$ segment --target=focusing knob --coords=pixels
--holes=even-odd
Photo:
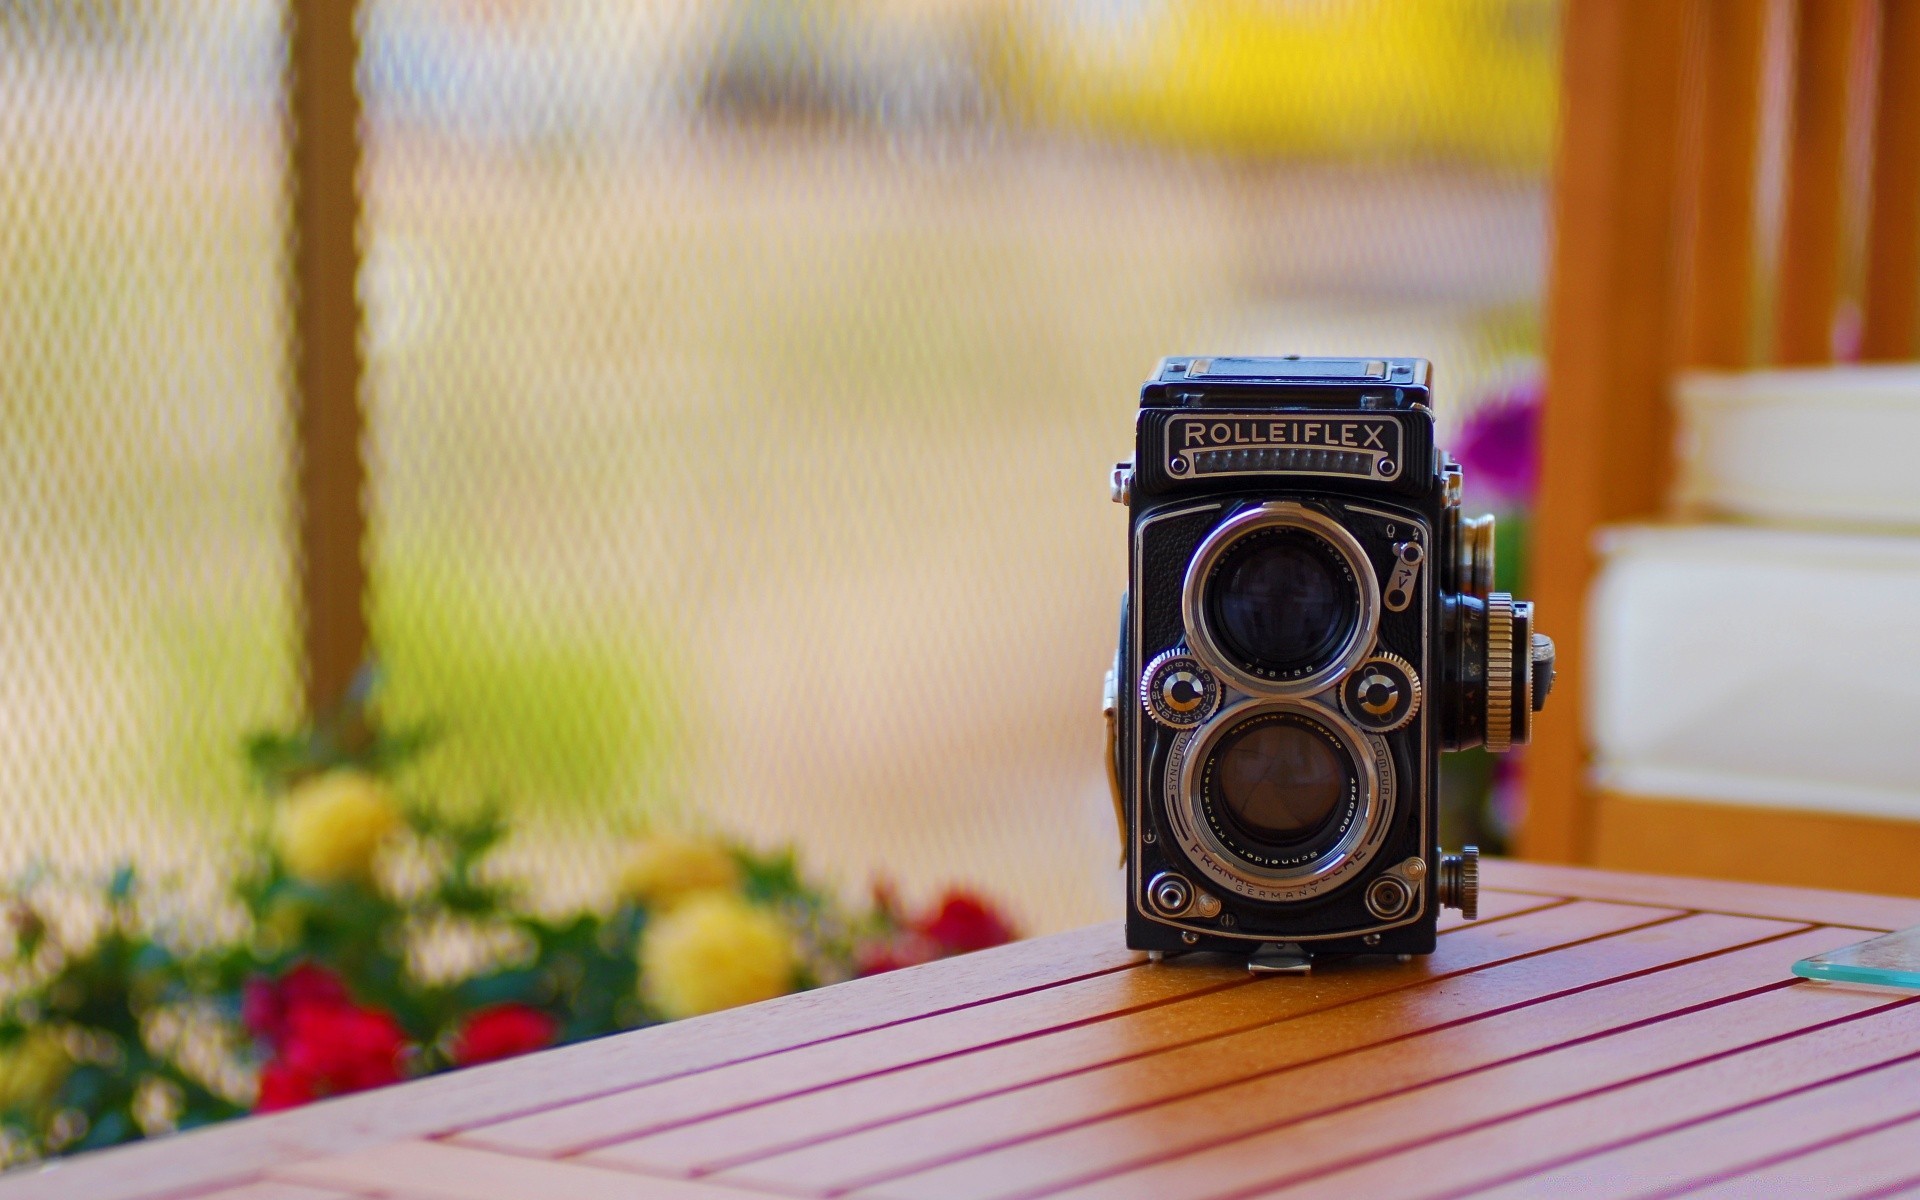
[[[1438,879],[1440,904],[1459,910],[1466,920],[1477,920],[1478,862],[1477,846],[1468,845],[1458,854],[1442,854]]]
[[[1381,734],[1401,728],[1411,721],[1420,708],[1423,692],[1421,683],[1411,664],[1393,654],[1381,653],[1364,660],[1343,682],[1339,691],[1340,705],[1351,720],[1369,733]]]
[[[1516,675],[1521,675],[1521,695],[1525,696],[1524,667],[1516,672],[1515,640],[1516,603],[1510,593],[1494,592],[1486,598],[1485,748],[1494,753],[1507,752],[1513,745]]]
[[[1183,648],[1176,648],[1163,653],[1151,660],[1141,677],[1139,692],[1142,708],[1157,722],[1167,727],[1181,730],[1195,728],[1212,716],[1221,702],[1221,688],[1214,676]]]
[[[1501,753],[1530,742],[1532,714],[1541,708],[1552,682],[1554,650],[1549,638],[1533,633],[1534,609],[1532,602],[1514,600],[1508,593],[1492,593],[1486,600],[1485,749]]]

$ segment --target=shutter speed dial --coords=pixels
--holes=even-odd
[[[1183,648],[1174,648],[1152,659],[1140,679],[1140,700],[1143,708],[1156,722],[1173,729],[1191,729],[1206,721],[1219,708],[1221,689],[1215,677]]]

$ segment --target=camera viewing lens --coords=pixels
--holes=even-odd
[[[1224,649],[1247,668],[1279,679],[1316,671],[1340,651],[1360,616],[1360,599],[1354,578],[1343,557],[1325,540],[1305,530],[1284,527],[1259,530],[1241,538],[1220,557],[1207,590],[1210,621]]]
[[[1381,604],[1373,561],[1354,534],[1332,516],[1297,501],[1275,501],[1238,511],[1210,531],[1195,548],[1182,581],[1181,616],[1193,654],[1225,682],[1249,696],[1312,695],[1340,677],[1364,656],[1377,631]]]

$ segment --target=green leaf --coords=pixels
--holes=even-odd
[[[114,902],[121,903],[129,899],[135,888],[135,869],[130,863],[121,866],[115,871],[108,884],[107,893],[109,899]]]
[[[89,1112],[101,1106],[108,1097],[121,1088],[120,1082],[115,1075],[99,1065],[87,1064],[73,1068],[57,1093],[60,1107],[70,1107]]]
[[[134,952],[132,965],[136,971],[149,974],[157,974],[168,971],[176,965],[175,956],[168,948],[156,942],[146,942],[138,945]]]
[[[538,967],[498,972],[474,977],[461,982],[454,990],[462,1009],[475,1009],[508,1002],[533,1003],[551,999],[543,994],[552,980],[549,972]]]
[[[101,1113],[92,1121],[86,1134],[72,1148],[76,1150],[90,1150],[116,1145],[136,1139],[141,1135],[130,1114],[123,1109],[116,1108]]]
[[[305,732],[290,734],[259,732],[248,737],[244,743],[244,755],[250,771],[262,788],[269,793],[279,792],[295,776],[314,767],[315,761],[311,735]]]

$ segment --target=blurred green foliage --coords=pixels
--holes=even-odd
[[[566,608],[530,605],[503,587],[449,567],[444,556],[419,553],[387,565],[381,574],[375,630],[382,656],[381,711],[398,728],[431,719],[449,752],[421,760],[414,778],[421,788],[447,794],[482,794],[510,784],[518,806],[533,805],[548,812],[590,810],[646,813],[665,800],[663,777],[684,726],[674,681],[679,667],[669,641],[655,634],[643,612],[624,613],[617,627],[574,620]]]
[[[513,826],[496,804],[448,806],[384,783],[435,744],[432,725],[383,725],[370,704],[377,677],[365,671],[347,701],[310,727],[249,738],[245,758],[278,817],[274,832],[234,859],[227,908],[211,926],[167,881],[140,881],[129,867],[98,884],[33,872],[0,892],[6,922],[0,948],[0,1165],[117,1143],[235,1116],[253,1107],[275,1108],[662,1020],[641,986],[641,935],[665,899],[605,889],[594,904],[549,914],[493,860]],[[903,929],[891,907],[845,908],[803,876],[791,852],[761,853],[730,846],[744,901],[777,919],[797,947],[788,988],[816,986],[855,974],[863,945],[887,946]],[[343,844],[356,869],[314,875],[314,839],[337,865]],[[334,806],[318,821],[288,822],[289,808],[319,800]],[[299,1004],[325,1020],[300,1025]]]

